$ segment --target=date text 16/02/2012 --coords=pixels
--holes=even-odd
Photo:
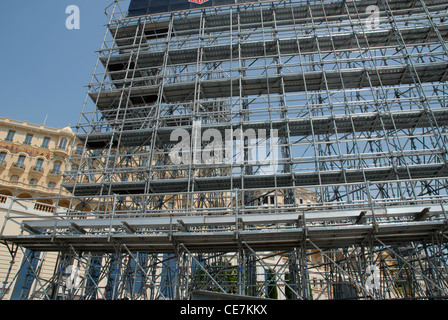
[[[205,315],[209,317],[212,317],[214,313],[224,313],[228,315],[258,315],[267,314],[266,305],[233,305],[231,304],[227,305],[222,309],[218,309],[214,307],[204,307],[192,306],[189,304],[186,306],[181,308],[180,313],[182,315]]]

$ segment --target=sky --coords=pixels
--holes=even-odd
[[[0,5],[0,116],[36,124],[44,124],[56,128],[62,128],[70,124],[73,128],[77,124],[86,98],[87,88],[94,70],[98,55],[96,51],[100,49],[106,32],[107,17],[104,10],[115,1],[111,0],[1,0]],[[66,8],[72,4],[79,8],[79,29],[67,29],[66,20],[72,21],[72,12],[66,13]],[[125,11],[128,7],[129,1],[122,1],[121,6]]]

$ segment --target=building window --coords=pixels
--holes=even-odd
[[[15,135],[15,131],[9,130],[9,131],[5,140],[8,141],[13,141],[14,135]]]
[[[1,152],[0,155],[0,165],[4,165],[5,164],[5,160],[7,153],[5,152]]]
[[[19,157],[17,163],[16,161],[15,167],[20,168],[24,169],[22,168],[24,168],[24,164],[26,157],[22,155],[20,156]]]
[[[59,149],[66,149],[67,144],[67,140],[66,138],[62,138],[60,141],[59,145]]]
[[[61,164],[62,163],[58,161],[56,162],[55,162],[52,170],[51,173],[56,174],[60,174]]]
[[[29,184],[32,185],[36,185],[37,184],[37,180],[35,179],[31,179]]]
[[[42,145],[42,148],[48,148],[50,140],[50,138],[46,137],[44,137]]]
[[[56,187],[56,183],[52,182],[49,182],[48,184],[48,188],[55,188]]]
[[[270,205],[274,205],[275,203],[275,196],[266,196],[264,197],[263,198],[263,204]]]
[[[23,262],[18,273],[18,276],[15,282],[15,285],[12,291],[11,300],[26,300],[30,292],[31,288],[33,284],[33,281],[30,281],[38,265],[39,260],[40,252],[31,251],[27,249],[25,253],[26,257],[23,260]]]
[[[34,168],[35,171],[41,172],[42,170],[43,160],[41,159],[37,159],[36,164],[36,166]]]
[[[76,147],[75,154],[78,155],[82,155],[83,151],[83,146],[79,145]]]
[[[33,138],[33,135],[31,134],[27,134],[25,139],[24,144],[29,145],[31,145],[31,142]]]

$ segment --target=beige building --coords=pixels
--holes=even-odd
[[[75,135],[69,126],[62,129],[56,129],[40,125],[31,124],[25,121],[18,121],[7,118],[0,118],[0,195],[12,196],[18,198],[50,198],[58,195],[62,179],[62,174],[66,168],[69,154],[72,146]],[[55,204],[50,200],[44,202],[50,204]],[[66,191],[61,195],[69,195]],[[82,149],[74,151],[80,153]]]
[[[67,163],[74,144],[74,152],[76,161],[76,154],[82,155],[82,147],[74,143],[75,135],[69,126],[59,129],[33,124],[26,121],[19,121],[0,117],[0,229],[2,234],[22,234],[21,226],[14,221],[20,221],[20,217],[31,219],[53,214],[57,206],[61,209],[71,206],[69,200],[57,200],[61,197],[70,196],[68,192],[60,188],[63,178],[64,171],[74,169]],[[48,253],[38,253],[32,254],[24,250],[0,244],[0,299],[27,299],[30,292],[37,292],[41,291],[36,286],[45,285],[45,279],[51,279],[58,254]],[[26,274],[31,270],[30,265],[34,270],[38,270],[41,281],[27,282]],[[23,264],[22,272],[17,272]],[[14,254],[16,259],[11,259]]]

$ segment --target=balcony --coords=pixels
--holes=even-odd
[[[61,149],[57,148],[53,148],[49,150],[54,153],[54,155],[58,156],[67,157],[70,155],[70,151],[68,150]]]
[[[47,180],[43,179],[33,185],[27,182],[17,181],[11,181],[6,179],[0,178],[0,184],[3,189],[16,190],[27,192],[34,194],[36,192],[47,196],[54,197],[58,196],[60,190],[58,183],[55,188],[50,188],[45,184]],[[61,193],[65,196],[71,195],[63,189]]]
[[[52,174],[56,175],[60,175],[61,173],[60,169],[53,169],[49,172]]]
[[[31,172],[34,173],[43,174],[43,170],[41,166],[34,166],[31,168]]]
[[[38,202],[35,202],[34,209],[34,210],[41,211],[49,213],[54,213],[55,211],[55,206]]]
[[[51,169],[48,173],[48,175],[49,175],[53,177],[58,179],[62,177],[62,173],[61,169],[55,168]]]
[[[24,170],[25,172],[26,166],[24,164],[24,163],[19,162],[15,162],[11,167],[11,169],[16,169],[23,172]]]

